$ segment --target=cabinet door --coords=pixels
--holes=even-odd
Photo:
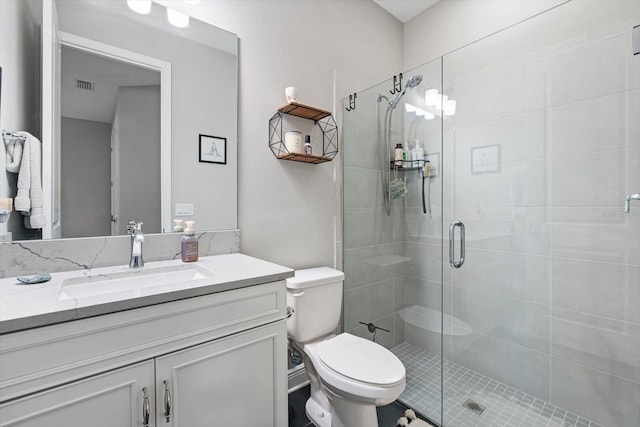
[[[283,426],[287,426],[286,353],[286,323],[281,321],[161,357],[156,359],[156,374],[157,418],[159,426],[176,427]]]
[[[117,370],[76,381],[69,384],[34,394],[0,405],[0,426],[41,427],[63,426],[68,427],[80,426],[105,427],[143,427],[143,416],[146,411],[149,415],[149,427],[155,426],[154,377],[154,365],[152,360]]]

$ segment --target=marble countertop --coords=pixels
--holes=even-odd
[[[21,284],[15,277],[0,279],[0,335],[22,330],[157,304],[282,280],[294,276],[294,270],[275,264],[237,253],[202,257],[195,263],[190,263],[213,273],[212,277],[201,278],[187,283],[178,283],[178,285],[153,287],[144,291],[145,295],[129,296],[122,292],[103,293],[86,298],[62,298],[63,290],[63,281],[79,277],[115,275],[132,271],[126,266],[106,267],[75,271],[52,273],[52,280],[45,283],[30,285]],[[151,269],[184,265],[179,259],[146,263],[144,269]],[[89,286],[100,286],[105,284],[94,283]]]

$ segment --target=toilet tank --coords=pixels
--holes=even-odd
[[[304,343],[311,341],[334,332],[339,323],[342,304],[342,293],[344,276],[343,272],[327,267],[297,270],[294,277],[287,279],[287,305],[293,309],[294,313],[287,321],[288,336],[295,342]]]

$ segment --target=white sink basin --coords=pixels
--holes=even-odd
[[[65,279],[61,282],[58,300],[83,299],[99,297],[118,298],[130,298],[154,294],[173,289],[176,284],[188,285],[190,282],[194,285],[200,285],[203,279],[215,277],[215,273],[196,264],[182,264],[180,265],[134,269],[106,274],[90,275]]]

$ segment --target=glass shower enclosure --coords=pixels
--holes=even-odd
[[[640,192],[640,55],[633,56],[632,29],[640,23],[640,1],[571,1],[405,73],[399,92],[391,79],[358,94],[357,108],[343,113],[344,211],[344,331],[372,339],[366,323],[378,325],[375,340],[397,354],[407,368],[407,386],[400,401],[441,426],[510,425],[535,426],[637,426],[640,419],[640,203],[629,196]],[[406,149],[407,158],[396,163],[394,150],[398,143]]]

